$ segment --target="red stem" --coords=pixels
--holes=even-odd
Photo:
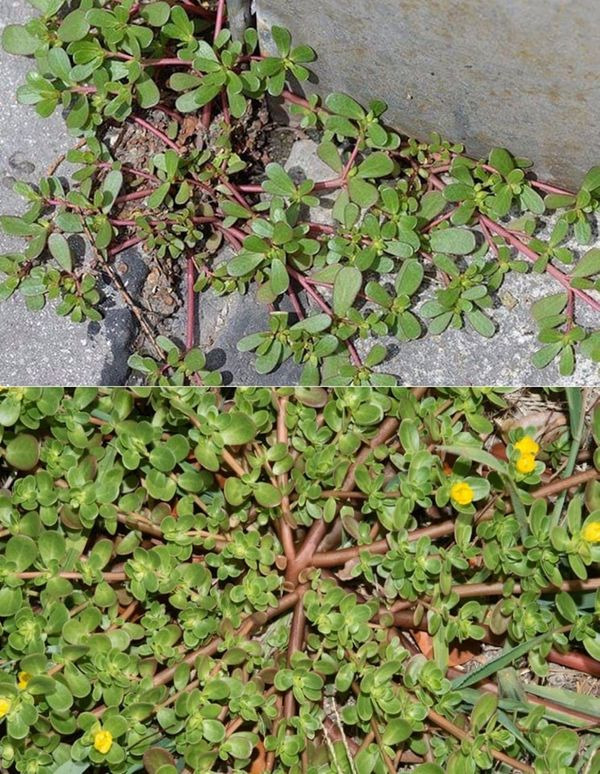
[[[113,256],[140,243],[144,241],[142,237],[133,237],[113,247],[108,250],[108,255]]]
[[[132,116],[131,119],[136,123],[150,132],[160,139],[167,145],[181,155],[182,149],[163,132],[142,118],[137,116]]]
[[[498,247],[494,241],[492,235],[487,227],[484,222],[480,220],[479,225],[489,246],[496,257],[498,256],[499,252]]]
[[[212,100],[204,106],[202,111],[201,120],[202,127],[206,130],[208,130],[210,126],[212,118],[212,106],[213,102]]]
[[[157,182],[161,182],[158,177],[142,170],[125,165],[121,166],[121,172],[128,172],[136,176],[153,181]],[[113,164],[108,162],[101,162],[96,165],[99,169],[113,169]]]
[[[310,104],[306,99],[299,96],[288,90],[284,90],[281,94],[282,98],[287,101],[304,107],[310,109],[312,109]]]
[[[422,230],[424,234],[430,231],[438,225],[451,217],[454,214],[456,207],[449,212],[439,216],[432,221],[425,225]]]
[[[567,319],[565,329],[567,333],[572,329],[574,322],[574,300],[575,298],[572,287],[568,292],[566,311],[566,315]]]
[[[175,66],[179,65],[189,67],[193,66],[191,61],[183,60],[177,57],[170,58],[166,58],[150,59],[141,61],[142,66]]]
[[[214,35],[214,39],[215,41],[222,29],[225,13],[225,0],[219,0],[217,8]]]
[[[310,295],[320,308],[333,319],[333,312],[326,302],[314,289],[302,274],[288,267],[288,273],[297,280],[304,289],[308,295]],[[353,364],[358,368],[362,367],[362,362],[352,342],[346,339],[345,343],[348,349]]]
[[[325,234],[332,235],[336,233],[335,228],[329,225],[323,224],[318,223],[308,222],[309,229],[312,231],[317,231],[321,232]]]
[[[552,193],[561,195],[576,196],[573,192],[563,188],[545,183],[535,180],[529,180],[530,184],[534,187],[539,189],[547,193]]]
[[[217,224],[216,227],[219,231],[221,231],[233,249],[236,253],[242,249],[242,245],[235,236],[231,233],[231,229],[226,228],[219,224]]]
[[[231,116],[227,100],[226,92],[222,91],[220,97],[221,95],[221,103],[223,118],[228,127],[231,123]]]
[[[322,190],[327,190],[339,188],[346,184],[346,179],[342,176],[337,178],[318,182],[314,184],[313,191]]]
[[[141,199],[145,198],[153,193],[155,189],[148,188],[150,189],[144,189],[133,192],[119,196],[115,199],[115,203],[121,203]]]
[[[480,213],[479,220],[487,226],[490,231],[494,232],[503,237],[525,257],[532,262],[536,262],[539,257],[536,253],[509,230]],[[568,290],[570,290],[596,311],[600,311],[600,303],[586,292],[578,288],[571,288],[569,277],[551,264],[546,265],[546,271]]]
[[[359,146],[362,139],[362,135],[359,135],[352,152],[347,163],[344,168],[342,174],[343,180],[347,182],[348,175],[354,164],[357,155],[359,150]]]

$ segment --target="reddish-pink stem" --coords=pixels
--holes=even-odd
[[[497,258],[499,252],[498,247],[494,241],[492,235],[487,227],[484,222],[480,220],[479,225],[489,246]]]
[[[425,234],[433,229],[438,225],[451,217],[454,214],[456,207],[449,212],[439,216],[429,223],[424,226],[422,230]]]
[[[223,184],[235,199],[244,207],[249,210],[251,209],[249,204],[240,192],[241,188],[228,181],[223,181]]]
[[[230,229],[228,229],[217,223],[216,227],[225,237],[233,249],[236,253],[242,249],[242,245],[235,236],[231,233]]]
[[[127,219],[109,218],[110,223],[114,226],[121,227],[128,227],[135,226],[136,222],[131,219]]]
[[[113,256],[144,241],[142,237],[133,237],[113,247],[108,250],[108,255]]]
[[[213,102],[212,100],[204,106],[201,115],[201,121],[202,127],[206,130],[208,130],[210,126],[212,118],[212,106]]]
[[[224,20],[225,12],[225,0],[219,0],[217,8],[214,35],[214,39],[215,41],[222,29]]]
[[[563,188],[553,185],[545,183],[535,180],[529,180],[530,184],[534,187],[547,193],[571,196],[576,196],[573,192]]]
[[[228,231],[237,239],[243,242],[243,241],[248,235],[242,231],[242,230],[232,226],[230,226],[229,228],[228,226]]]
[[[145,171],[134,168],[129,166],[124,165],[120,167],[122,172],[127,172],[138,177],[157,182],[161,182],[158,177]],[[99,169],[113,169],[113,164],[108,162],[101,162],[96,165]]]
[[[442,190],[446,187],[445,183],[438,178],[434,175],[430,174],[428,178],[428,180],[434,188],[439,189],[437,190]]]
[[[285,100],[291,103],[296,104],[309,109],[313,109],[308,100],[299,96],[288,90],[283,90],[280,96]],[[323,108],[319,108],[325,112],[330,112]]]
[[[60,199],[45,199],[45,204],[52,206],[64,206],[82,212],[87,210],[66,200]]]
[[[108,58],[119,59],[125,61],[133,61],[134,57],[130,55],[126,54],[122,52],[109,52],[105,54]]]
[[[343,170],[342,177],[344,181],[347,181],[348,175],[353,166],[357,156],[359,150],[359,146],[362,139],[362,135],[360,135],[356,142],[348,161]]]
[[[332,226],[324,224],[309,222],[307,224],[310,230],[319,232],[330,235],[335,234],[336,230]]]
[[[163,103],[159,103],[156,105],[156,109],[164,113],[180,124],[183,122],[183,116],[175,110],[169,107]]]
[[[326,190],[339,188],[346,184],[346,179],[342,176],[334,179],[316,182],[312,190]]]
[[[229,108],[225,91],[222,91],[220,97],[221,95],[221,104],[224,123],[229,126],[231,123],[231,116]]]
[[[192,67],[192,62],[188,61],[175,57],[167,58],[163,58],[143,60],[141,63],[143,66],[179,66]]]
[[[304,276],[290,267],[287,267],[288,272],[292,277],[298,281],[305,291],[317,304],[326,314],[333,318],[333,311],[320,295],[314,289]],[[362,362],[352,342],[346,339],[345,343],[348,349],[353,364],[358,367],[362,367]]]
[[[151,124],[141,117],[135,116],[130,117],[133,121],[147,130],[163,141],[168,146],[180,154],[183,150],[162,131]]]
[[[287,291],[292,305],[300,321],[301,320],[305,319],[305,314],[299,299],[296,293],[291,284],[290,285]]]
[[[246,193],[262,193],[264,190],[261,184],[241,184],[237,186],[237,190]]]
[[[572,287],[568,291],[566,311],[565,313],[567,318],[565,329],[567,333],[572,329],[574,322],[574,301],[575,297]]]
[[[537,253],[523,242],[508,229],[493,221],[481,213],[479,216],[480,223],[484,223],[489,230],[503,237],[525,257],[532,262],[536,262],[539,257]],[[600,303],[586,292],[578,288],[571,288],[569,277],[551,264],[546,265],[546,271],[568,290],[570,290],[596,311],[600,311]]]
[[[199,224],[216,223],[219,219],[215,216],[194,216],[191,220],[195,223]]]
[[[154,189],[144,189],[119,196],[115,199],[115,203],[121,203],[141,199],[145,198],[154,192]]]

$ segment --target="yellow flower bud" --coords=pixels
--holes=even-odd
[[[452,499],[458,504],[463,506],[469,504],[473,501],[474,493],[470,485],[463,481],[452,484],[450,491],[451,500]]]
[[[27,687],[32,675],[26,671],[22,671],[18,673],[18,681],[17,686],[19,690],[25,690]]]
[[[518,472],[522,474],[529,474],[535,470],[536,463],[534,454],[530,453],[522,453],[516,462],[515,466]]]
[[[108,753],[112,746],[113,742],[113,737],[110,731],[100,729],[94,735],[94,748],[102,754]]]
[[[582,534],[583,539],[588,542],[594,542],[592,543],[600,542],[600,521],[590,523],[583,529]]]
[[[0,719],[4,718],[10,711],[11,707],[12,707],[12,703],[10,699],[4,697],[0,697]]]
[[[525,436],[514,444],[514,448],[523,455],[535,455],[539,452],[540,448],[537,442],[530,436]]]

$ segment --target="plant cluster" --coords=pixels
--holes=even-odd
[[[405,341],[465,326],[488,338],[497,330],[488,312],[507,272],[547,272],[558,282],[557,293],[536,303],[532,312],[541,329],[534,364],[542,369],[557,358],[563,375],[573,374],[576,354],[600,361],[600,333],[576,323],[576,308],[585,304],[598,313],[600,250],[592,247],[579,261],[564,243],[573,236],[581,246],[592,243],[592,219],[600,206],[600,166],[588,172],[577,194],[537,181],[527,162],[498,147],[480,162],[464,156],[462,147],[434,137],[432,143],[418,143],[391,130],[383,122],[386,104],[376,99],[365,109],[349,96],[334,92],[322,102],[315,96],[305,99],[289,91],[289,84],[306,81],[315,53],[306,45],[293,46],[288,30],[272,28],[277,55],[259,54],[256,29],[247,29],[242,40],[234,40],[224,25],[224,0],[213,10],[193,2],[77,0],[65,16],[65,0],[31,0],[42,16],[4,29],[3,44],[9,52],[35,56],[36,67],[18,90],[18,99],[44,117],[61,108],[71,133],[83,139],[65,157],[78,168],[69,191],[54,173],[35,186],[19,183],[14,188],[29,203],[25,215],[0,218],[4,232],[27,240],[25,249],[1,257],[0,300],[21,292],[32,310],[58,298],[57,312],[78,321],[98,318],[98,277],[105,273],[124,292],[111,264],[121,251],[139,244],[167,274],[173,263],[187,280],[188,324],[183,350],[157,339],[157,322],[148,322],[134,300],[125,296],[143,322],[147,351],[135,355],[130,363],[152,383],[215,383],[219,376],[207,374],[202,354],[196,351],[195,294],[211,289],[218,294],[247,293],[252,286],[271,312],[268,330],[252,334],[239,343],[241,351],[255,351],[257,372],[268,373],[290,358],[303,366],[301,383],[394,385],[396,378],[380,372],[388,353],[377,340],[366,356],[359,354],[356,341],[390,336]],[[257,164],[245,135],[267,96],[283,99],[305,129],[319,136],[318,156],[332,169],[328,181],[294,180],[279,163]],[[138,169],[122,159],[108,141],[117,127],[133,125],[163,145]],[[313,222],[309,212],[326,195],[335,197],[331,226]],[[90,260],[77,259],[70,245],[77,234],[85,237],[93,254]],[[551,236],[543,238],[544,213],[559,211]],[[233,258],[221,260],[223,243],[234,249]],[[433,296],[414,311],[427,286]],[[182,365],[191,350],[194,369]]]
[[[598,699],[546,684],[550,661],[596,675],[600,658],[600,410],[589,419],[581,390],[554,391],[569,420],[559,434],[517,424],[499,442],[490,419],[505,406],[507,389],[243,388],[227,391],[183,387],[112,389],[4,388],[0,402],[0,766],[24,774],[79,774],[90,771],[161,774],[245,771],[308,774],[390,774],[405,766],[421,774],[466,774],[483,771],[575,774],[599,770]],[[456,649],[477,652],[483,642],[501,649],[472,671],[457,669]],[[521,679],[524,663],[536,679]],[[426,635],[432,648],[417,646]]]

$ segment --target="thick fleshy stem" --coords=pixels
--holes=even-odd
[[[487,226],[488,230],[501,236],[521,253],[528,261],[535,262],[539,259],[539,255],[508,229],[480,213],[479,222]],[[552,264],[548,264],[545,269],[549,274],[567,289],[571,291],[596,311],[600,311],[600,302],[595,299],[585,291],[579,288],[572,288],[569,277]]]
[[[128,173],[137,177],[157,182],[162,182],[157,176],[142,170],[126,165],[121,165],[121,172]],[[109,162],[100,162],[95,165],[99,169],[113,169],[113,164]]]
[[[297,105],[310,109],[312,109],[311,105],[306,99],[299,96],[288,90],[284,90],[280,95],[284,100]]]
[[[226,228],[218,223],[216,226],[217,230],[221,232],[229,243],[233,250],[236,252],[240,251],[242,249],[242,245],[235,236],[235,235],[231,233],[231,229]]]
[[[530,184],[534,187],[546,193],[562,195],[569,196],[576,196],[573,192],[555,185],[548,184],[540,181],[534,180],[529,180]]]
[[[226,93],[222,90],[221,95],[221,103],[223,119],[226,125],[229,126],[231,123],[231,116],[228,103],[227,101],[227,97]]]
[[[144,119],[138,116],[132,116],[130,119],[163,141],[166,145],[174,150],[181,155],[182,148],[173,141],[162,131],[154,126]]]
[[[208,130],[210,126],[212,118],[212,100],[204,106],[201,115],[201,123],[204,130]]]
[[[215,25],[214,36],[215,42],[222,29],[225,16],[225,0],[219,0],[217,8]]]
[[[261,184],[241,184],[237,186],[237,190],[241,192],[248,193],[263,193],[264,190]]]
[[[150,188],[136,191],[126,194],[118,196],[115,200],[115,204],[128,202],[137,200],[145,198],[153,193],[155,189]]]
[[[108,249],[108,255],[112,256],[116,255],[125,250],[135,246],[139,244],[144,241],[142,237],[133,237],[122,242]]]
[[[284,550],[285,556],[287,561],[293,561],[295,554],[294,538],[292,530],[292,520],[289,496],[286,491],[288,484],[288,475],[287,472],[280,474],[278,482],[282,495],[281,505],[282,517],[280,521],[281,535],[281,540]],[[287,447],[289,442],[287,423],[287,412],[288,396],[282,396],[278,402],[277,433],[277,442]]]
[[[565,331],[568,332],[571,330],[574,324],[574,304],[575,296],[571,287],[567,292],[567,304],[565,312],[567,320],[566,319]]]
[[[305,319],[305,314],[297,294],[291,283],[290,284],[287,293],[291,303],[298,318],[301,320]]]
[[[333,318],[334,315],[332,310],[324,300],[314,289],[302,274],[288,267],[288,273],[297,280],[307,293],[327,315]],[[346,340],[345,344],[348,349],[350,357],[354,365],[359,368],[362,367],[362,362],[352,342]]]

